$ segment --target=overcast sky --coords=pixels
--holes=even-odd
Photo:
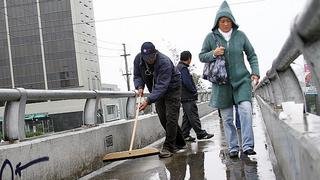
[[[114,1],[100,0],[93,0],[96,24],[97,42],[98,46],[102,83],[117,84],[123,91],[127,90],[126,80],[122,74],[125,73],[125,63],[124,58],[119,55],[123,54],[123,48],[122,43],[126,43],[127,53],[131,54],[128,58],[129,72],[133,72],[132,66],[135,55],[140,51],[141,44],[146,41],[150,41],[154,43],[157,49],[170,57],[169,48],[175,48],[180,52],[188,49],[193,55],[193,62],[197,68],[196,73],[201,74],[203,66],[198,57],[204,38],[211,30],[216,12],[223,0],[134,0],[118,0]],[[245,32],[254,47],[258,57],[261,77],[264,77],[267,70],[270,69],[272,62],[277,56],[286,39],[289,35],[291,26],[296,15],[305,7],[307,0],[228,0],[229,4],[240,30]],[[133,90],[132,75],[130,79],[131,86]]]

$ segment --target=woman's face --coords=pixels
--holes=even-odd
[[[220,29],[224,32],[228,32],[230,31],[232,27],[232,23],[231,19],[230,19],[226,17],[221,17],[219,20],[218,25]]]

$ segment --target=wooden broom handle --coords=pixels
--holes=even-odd
[[[135,135],[137,124],[138,117],[139,113],[139,109],[141,98],[141,96],[139,96],[138,99],[138,104],[136,110],[134,124],[133,130],[131,138],[130,146],[129,151],[130,151],[132,150],[134,141]]]

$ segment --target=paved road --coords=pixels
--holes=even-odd
[[[202,125],[208,132],[216,134],[211,140],[204,140],[188,143],[187,150],[180,152],[169,158],[161,159],[156,155],[127,160],[117,161],[111,163],[107,163],[105,167],[86,176],[80,179],[104,180],[107,179],[130,180],[181,180],[185,179],[200,180],[221,180],[225,179],[232,180],[239,180],[243,179],[250,180],[254,180],[259,179],[264,180],[283,179],[279,176],[275,175],[278,170],[271,165],[276,163],[272,155],[269,155],[272,148],[268,145],[263,122],[260,117],[260,113],[255,103],[254,120],[253,124],[255,139],[255,148],[257,155],[248,157],[242,154],[236,159],[230,159],[227,154],[227,148],[222,123],[218,117],[216,112],[212,113],[201,119]],[[151,146],[160,148],[163,141],[163,138]],[[191,135],[195,136],[193,131]]]

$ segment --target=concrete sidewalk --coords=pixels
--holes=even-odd
[[[169,180],[194,179],[199,180],[206,179],[210,180],[215,179],[219,180],[226,179],[236,180],[241,179],[253,180],[258,179],[266,180],[279,179],[283,179],[278,175],[276,168],[274,171],[272,164],[277,165],[274,156],[269,153],[272,149],[267,142],[264,124],[257,106],[254,101],[254,117],[253,124],[255,139],[255,150],[258,154],[250,157],[241,154],[239,158],[234,159],[230,159],[227,152],[227,148],[221,120],[218,117],[216,111],[206,116],[201,119],[202,127],[210,133],[214,133],[215,136],[209,140],[204,140],[188,143],[188,147],[186,151],[180,152],[169,158],[161,159],[156,155],[134,159],[125,160],[108,163],[102,168],[80,179],[88,179],[98,180],[107,179],[132,180]],[[161,148],[163,138],[152,145],[153,147]],[[195,137],[194,131],[190,134]]]

